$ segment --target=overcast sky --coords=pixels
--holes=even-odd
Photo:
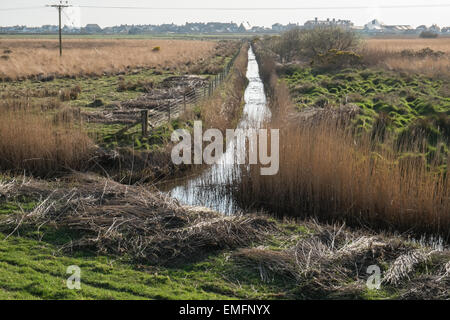
[[[450,0],[341,0],[337,1],[327,0],[304,1],[298,0],[228,0],[224,2],[214,2],[210,0],[169,0],[159,1],[137,0],[68,0],[75,7],[66,9],[66,13],[63,17],[65,24],[75,26],[83,26],[89,23],[98,23],[101,27],[124,24],[157,24],[168,23],[183,24],[187,22],[208,22],[212,21],[225,22],[248,23],[252,26],[256,25],[269,27],[276,22],[286,24],[290,22],[303,24],[307,20],[317,17],[321,19],[331,18],[352,20],[356,25],[363,25],[372,19],[376,18],[387,24],[408,24],[415,26],[423,24],[430,25],[435,23],[441,26],[450,26],[450,6],[445,7],[413,8],[381,8],[377,6],[450,4]],[[0,0],[0,26],[20,25],[39,26],[45,24],[57,24],[56,8],[44,8],[45,5],[60,2],[55,0]],[[219,7],[224,8],[291,8],[287,10],[182,10],[107,9],[77,8],[76,5],[107,6],[131,6],[183,8]],[[317,7],[353,7],[351,6],[366,7],[357,9],[335,9],[322,10]],[[31,7],[38,7],[42,8],[15,11],[3,10],[8,8]],[[293,10],[294,7],[315,7],[311,10]]]

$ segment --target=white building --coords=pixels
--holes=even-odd
[[[375,18],[364,26],[364,31],[374,33],[399,33],[410,32],[414,30],[413,26],[407,25],[386,25]]]

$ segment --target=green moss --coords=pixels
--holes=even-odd
[[[14,213],[18,213],[29,212],[31,211],[35,208],[38,203],[38,201],[29,197],[21,196],[12,199],[4,200],[0,199],[0,215],[2,215]]]
[[[448,143],[450,134],[448,128],[450,113],[450,98],[447,94],[448,90],[445,83],[441,80],[436,80],[420,75],[406,75],[380,70],[370,70],[346,69],[335,73],[316,70],[309,68],[297,68],[289,75],[283,75],[283,79],[290,87],[292,96],[299,111],[307,107],[339,106],[344,103],[353,103],[360,107],[361,111],[354,121],[355,128],[369,132],[381,113],[388,116],[387,131],[398,135],[417,134],[418,128],[425,132],[428,141],[433,148],[441,141]],[[444,153],[441,158],[446,158]]]

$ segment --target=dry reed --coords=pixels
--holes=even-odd
[[[229,77],[220,90],[216,90],[213,96],[202,103],[201,108],[201,117],[204,122],[206,127],[211,128],[216,128],[224,131],[227,129],[232,128],[236,125],[242,110],[243,95],[247,82],[246,75],[248,56],[248,45],[243,45],[240,50],[240,52],[234,63]]]
[[[14,100],[3,102],[0,106],[0,166],[2,170],[26,171],[40,175],[47,175],[59,170],[76,169],[81,169],[93,153],[94,145],[87,135],[79,128],[74,127],[67,119],[72,119],[72,113],[66,108],[62,109],[61,114],[57,113],[55,117],[51,117],[43,112],[44,105],[39,107],[27,101]]]
[[[381,66],[388,69],[398,71],[418,73],[439,77],[450,75],[450,38],[443,38],[441,39],[371,39],[365,42],[361,52],[365,62],[370,65]],[[430,47],[432,51],[445,53],[439,57],[426,56],[424,57],[405,57],[401,52],[408,51],[413,51],[417,52]]]
[[[290,125],[284,124],[280,132],[280,170],[276,176],[261,176],[259,169],[254,168],[244,178],[241,192],[247,196],[246,203],[251,203],[255,201],[281,215],[304,216],[316,216],[324,220],[345,220],[375,228],[381,227],[404,231],[413,230],[420,232],[438,233],[446,237],[450,236],[450,177],[443,171],[435,173],[428,169],[425,161],[421,161],[419,156],[400,159],[388,142],[382,147],[374,148],[374,143],[369,137],[356,139],[334,121],[319,120],[314,124]]]
[[[260,242],[276,229],[275,223],[264,217],[254,215],[238,216],[225,216],[207,209],[182,207],[166,195],[150,191],[148,187],[128,186],[103,178],[88,174],[76,173],[63,178],[57,188],[50,186],[47,182],[31,179],[23,184],[17,181],[11,185],[0,186],[0,196],[14,197],[19,195],[36,196],[43,199],[31,212],[10,215],[0,221],[0,230],[11,235],[26,226],[35,226],[40,228],[44,225],[60,227],[75,231],[80,237],[74,241],[66,243],[62,249],[82,248],[128,256],[154,264],[164,264],[195,260],[204,255],[220,249],[231,249],[248,245],[254,242]]]
[[[189,65],[214,54],[215,42],[199,41],[167,40],[64,40],[64,56],[59,58],[58,44],[56,40],[34,40],[1,39],[0,44],[0,49],[8,48],[11,52],[8,59],[0,61],[0,79],[9,79],[14,80],[39,75],[43,76],[54,75],[61,76],[98,75],[128,71],[133,68],[147,67],[164,68],[175,68],[181,65]],[[161,47],[159,51],[151,50],[157,46]]]

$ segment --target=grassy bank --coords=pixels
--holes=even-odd
[[[281,299],[342,298],[346,299],[415,298],[448,298],[448,251],[434,251],[432,246],[423,245],[387,235],[376,235],[363,231],[353,231],[343,226],[320,225],[314,222],[279,221],[262,215],[254,215],[226,217],[206,209],[181,207],[159,194],[140,187],[129,187],[91,175],[74,174],[63,179],[51,181],[3,177],[0,184],[0,207],[8,205],[12,210],[0,216],[0,297],[8,299]],[[381,290],[368,290],[365,284],[368,276],[365,269],[372,264],[380,265],[384,281]],[[66,288],[67,268],[70,264],[81,267],[81,290],[70,290]]]

